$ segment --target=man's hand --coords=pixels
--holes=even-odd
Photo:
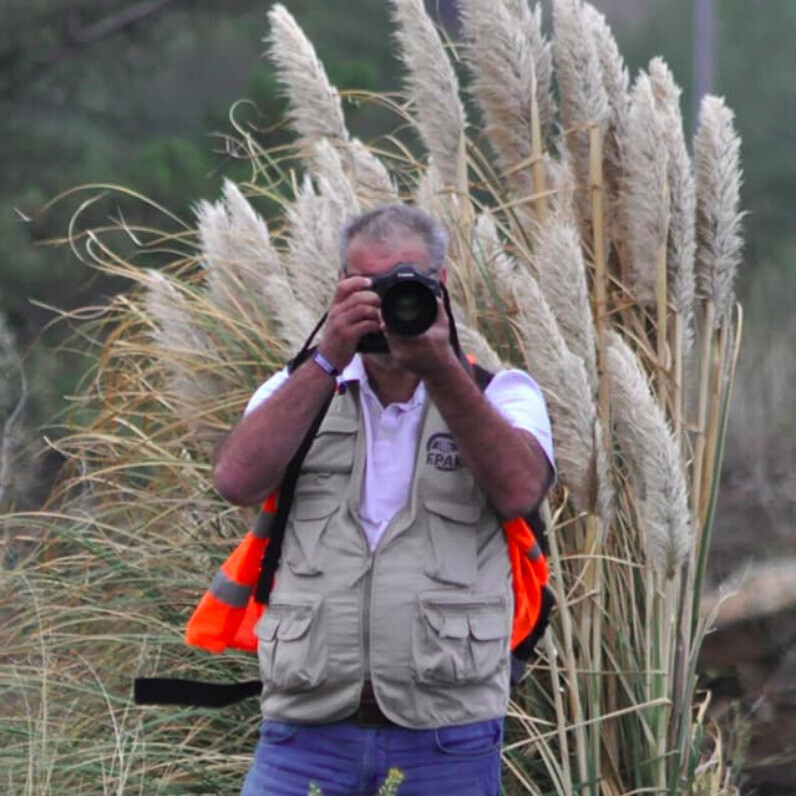
[[[372,279],[362,276],[353,276],[341,280],[336,288],[318,349],[323,356],[341,372],[352,360],[360,338],[367,333],[378,332],[380,327],[379,296],[369,289]]]
[[[413,336],[396,334],[390,331],[382,321],[381,328],[387,339],[392,357],[404,368],[422,377],[448,365],[460,366],[451,345],[450,338],[449,319],[441,299],[437,297],[437,316],[435,321],[427,331],[420,335]]]

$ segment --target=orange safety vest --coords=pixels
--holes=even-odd
[[[186,643],[217,653],[229,648],[256,651],[258,643],[253,629],[266,607],[256,601],[254,594],[260,571],[260,564],[269,539],[256,529],[249,532],[221,566],[188,622],[186,633]],[[503,522],[512,572],[515,606],[511,642],[512,651],[532,636],[538,637],[544,629],[539,622],[546,624],[550,600],[545,597],[548,586],[548,570],[545,556],[528,522],[522,518]],[[276,511],[276,493],[263,502],[262,510],[266,519]]]

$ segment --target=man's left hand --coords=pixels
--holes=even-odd
[[[435,321],[427,331],[419,335],[401,335],[390,331],[382,320],[381,329],[388,341],[391,356],[402,367],[422,377],[452,363],[458,363],[450,341],[449,319],[442,300],[437,297],[437,316]]]

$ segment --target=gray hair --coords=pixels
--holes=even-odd
[[[435,219],[421,210],[399,203],[394,203],[380,206],[350,221],[341,229],[339,243],[340,265],[341,271],[345,272],[349,246],[355,237],[360,236],[371,242],[387,242],[399,232],[406,232],[416,235],[424,241],[429,255],[429,273],[434,276],[441,271],[444,265],[448,239],[447,233]]]

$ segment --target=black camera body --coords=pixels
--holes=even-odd
[[[377,293],[381,300],[381,315],[389,330],[401,335],[414,336],[424,333],[435,322],[437,315],[437,298],[442,295],[442,287],[440,281],[423,273],[414,263],[405,262],[396,264],[388,273],[373,278],[370,289]],[[356,350],[365,353],[385,353],[389,351],[386,339],[382,333],[373,333],[362,336]]]

